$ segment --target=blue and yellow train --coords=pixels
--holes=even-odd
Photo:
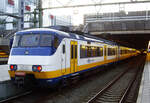
[[[128,58],[132,56],[136,56],[139,52],[138,50],[121,46],[116,45],[113,43],[102,40],[92,38],[74,34],[72,33],[68,33],[57,30],[52,29],[40,28],[42,29],[37,28],[39,29],[31,29],[17,32],[15,35],[12,48],[11,51],[8,62],[10,68],[9,72],[11,79],[12,80],[16,82],[24,79],[31,76],[35,79],[38,85],[43,86],[51,86],[55,84],[57,84],[69,78],[70,78],[81,75],[86,72],[90,71],[96,68],[105,64],[107,64],[115,62]]]

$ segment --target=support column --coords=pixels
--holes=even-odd
[[[18,21],[18,29],[19,31],[24,29],[24,0],[18,0],[18,10],[20,19]]]
[[[38,3],[39,16],[39,28],[41,28],[43,24],[43,16],[42,18],[43,14],[42,4],[42,0],[39,0]]]

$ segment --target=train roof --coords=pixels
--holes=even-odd
[[[16,33],[18,35],[27,34],[31,33],[38,34],[39,32],[42,33],[51,33],[49,32],[54,33],[56,34],[54,35],[57,35],[62,38],[69,38],[81,40],[92,42],[98,42],[114,45],[116,45],[116,43],[103,39],[95,37],[90,35],[84,34],[85,35],[80,35],[73,33],[69,33],[53,29],[47,28],[37,28],[33,29],[23,30]]]

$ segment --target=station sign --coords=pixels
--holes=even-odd
[[[26,7],[25,5],[25,9],[28,11],[32,10],[31,9],[31,7],[27,5]]]
[[[8,4],[13,5],[14,5],[14,0],[8,0]]]

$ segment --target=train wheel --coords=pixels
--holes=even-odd
[[[64,78],[62,81],[63,88],[64,87],[65,87],[69,85],[68,79]]]
[[[61,89],[69,85],[69,82],[67,78],[63,78],[60,82],[58,88]]]

